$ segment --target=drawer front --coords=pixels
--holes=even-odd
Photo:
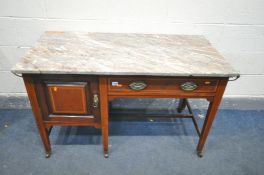
[[[200,93],[215,92],[218,84],[218,80],[214,78],[178,78],[166,77],[162,78],[148,77],[110,77],[108,80],[108,89],[110,94],[116,94],[120,93],[129,94],[142,94],[140,95],[155,93],[165,94],[186,93]]]
[[[49,101],[50,101],[51,112],[55,114],[86,114],[88,111],[87,105],[88,107],[89,103],[86,96],[89,95],[86,93],[90,91],[88,90],[87,92],[87,83],[81,83],[79,84],[47,84]]]

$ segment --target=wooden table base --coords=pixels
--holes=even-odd
[[[227,78],[184,78],[180,77],[172,78],[168,77],[164,78],[142,77],[126,77],[132,79],[142,79],[149,83],[147,88],[141,91],[134,91],[130,89],[128,85],[124,85],[128,80],[124,77],[117,77],[119,81],[124,83],[119,87],[113,87],[116,77],[101,76],[92,76],[76,75],[68,76],[62,75],[58,76],[48,75],[35,75],[25,74],[23,77],[28,95],[36,122],[46,153],[46,157],[50,157],[51,153],[51,146],[49,138],[49,134],[53,126],[91,126],[102,130],[102,140],[104,157],[109,157],[108,139],[109,103],[116,98],[180,98],[180,102],[177,109],[180,113],[187,107],[189,114],[181,115],[176,115],[173,117],[191,118],[194,124],[197,133],[199,137],[199,141],[196,149],[199,157],[203,157],[203,149],[222,97],[228,80]],[[196,121],[192,110],[187,98],[206,98],[210,103],[201,132]],[[189,81],[197,82],[200,87],[195,90],[183,92],[179,87],[183,84],[189,84]],[[138,88],[140,84],[139,82],[135,87]],[[75,100],[74,102],[70,100]]]

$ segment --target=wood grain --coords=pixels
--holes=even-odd
[[[86,93],[87,84],[83,84],[78,85],[72,84],[47,84],[48,91],[48,95],[52,109],[52,113],[58,113],[63,114],[67,113],[78,114],[86,114],[87,112],[87,105],[86,96],[89,95],[87,91]]]
[[[165,95],[186,94],[192,94],[197,95],[197,93],[212,93],[216,92],[217,85],[219,80],[216,78],[206,78],[202,77],[196,78],[176,77],[178,78],[172,77],[156,77],[134,76],[125,77],[119,76],[113,76],[109,78],[108,79],[108,85],[109,95],[120,95],[124,94],[139,95]],[[143,82],[148,86],[142,90],[135,90],[131,89],[129,85],[134,82]],[[187,82],[191,82],[197,85],[196,89],[192,91],[184,91],[181,87],[182,83],[183,84]]]
[[[101,120],[102,136],[102,140],[104,151],[105,158],[106,157],[108,157],[108,119],[109,115],[108,100],[108,90],[107,88],[108,84],[107,77],[101,76],[100,78],[99,76],[99,81],[100,87],[99,85],[100,95],[100,102]]]
[[[63,126],[91,126],[97,128],[101,128],[102,132],[102,140],[104,155],[108,157],[109,150],[108,146],[109,142],[108,140],[109,110],[109,102],[116,98],[180,98],[182,99],[178,107],[180,113],[186,106],[186,98],[206,98],[210,103],[198,144],[196,149],[199,156],[201,156],[207,138],[228,81],[228,78],[219,77],[164,77],[142,76],[97,76],[75,75],[45,75],[23,74],[23,77],[29,98],[42,141],[46,152],[51,152],[51,147],[48,135],[51,128],[56,125]],[[128,85],[134,81],[143,81],[147,83],[147,88],[139,91],[131,90]],[[193,91],[183,91],[179,86],[185,82],[195,82],[199,87]],[[99,107],[93,106],[93,95],[99,95]],[[113,81],[118,82],[119,86],[112,86]]]
[[[215,117],[219,106],[221,102],[222,97],[224,93],[228,81],[227,79],[225,80],[221,80],[219,83],[217,90],[217,92],[213,100],[213,101],[210,102],[205,120],[203,126],[201,134],[197,147],[197,152],[199,156],[203,156],[203,151],[204,145],[208,136],[210,130]]]

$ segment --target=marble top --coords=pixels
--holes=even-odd
[[[30,73],[31,74],[76,74],[99,75],[142,75],[165,76],[209,76],[228,77],[237,76],[238,72],[234,70],[230,64],[219,54],[203,36],[193,35],[176,35],[154,34],[132,34],[110,33],[95,33],[73,32],[52,32],[50,31],[43,34],[35,46],[28,51],[25,55],[15,66],[11,71],[18,74]]]

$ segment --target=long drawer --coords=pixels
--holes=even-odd
[[[185,93],[211,93],[216,92],[219,80],[215,78],[192,78],[176,77],[178,78],[172,77],[153,77],[127,76],[123,77],[118,76],[114,77],[108,77],[108,91],[110,95],[119,95],[117,94],[132,95],[136,94],[139,95],[166,94]]]

